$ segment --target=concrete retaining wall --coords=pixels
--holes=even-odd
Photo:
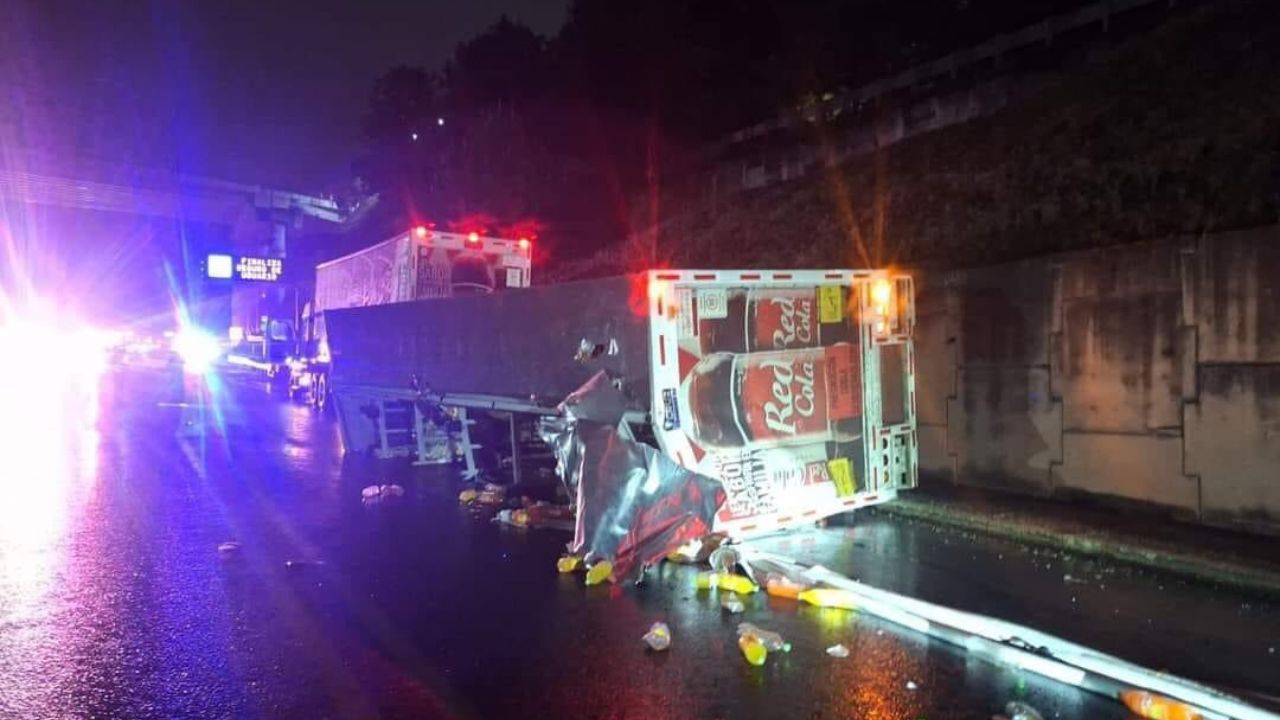
[[[918,284],[918,396],[922,471],[954,481],[1041,494],[1088,493],[1165,506],[1179,515],[1212,523],[1280,532],[1280,228],[1270,227],[1185,241],[1167,241],[1040,258],[1012,264],[941,274],[923,273]]]

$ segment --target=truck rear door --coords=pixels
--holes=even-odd
[[[913,287],[909,276],[882,271],[654,271],[648,275],[652,421],[661,449],[685,466],[721,480],[729,496],[717,519],[716,529],[736,535],[764,533],[806,524],[849,509],[891,499],[897,491],[917,484],[913,345]]]

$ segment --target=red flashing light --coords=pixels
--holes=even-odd
[[[468,241],[473,244],[478,244],[480,241],[479,233],[475,232],[471,232],[468,236]]]
[[[426,238],[429,233],[428,227],[421,225],[414,227],[414,234],[419,238]]]
[[[520,238],[518,241],[518,246],[520,250],[524,251],[528,251],[531,246],[531,241],[527,238]]]

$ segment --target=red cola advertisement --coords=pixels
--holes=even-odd
[[[694,285],[671,287],[671,328],[678,350],[678,371],[654,378],[671,380],[672,387],[660,388],[664,435],[686,464],[723,482],[728,497],[718,516],[718,527],[751,531],[756,519],[809,515],[815,519],[841,511],[841,501],[863,490],[863,434],[860,335],[848,283],[769,287],[711,287]]]

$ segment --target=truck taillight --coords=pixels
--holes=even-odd
[[[871,289],[871,295],[872,301],[877,312],[882,315],[887,315],[892,301],[892,286],[889,280],[881,278],[874,282]]]
[[[518,246],[520,250],[524,251],[528,251],[531,246],[531,241],[527,238],[520,238],[518,241]]]
[[[477,244],[480,242],[480,238],[477,232],[471,232],[467,239],[469,243],[473,244]]]
[[[429,234],[429,229],[425,226],[420,225],[414,228],[414,232],[415,236],[421,239],[427,238]]]
[[[866,310],[869,316],[867,320],[872,326],[875,339],[897,342],[902,338],[910,335],[914,326],[913,287],[910,277],[905,275],[897,275],[886,277],[879,277],[871,281],[864,297],[867,303]]]

